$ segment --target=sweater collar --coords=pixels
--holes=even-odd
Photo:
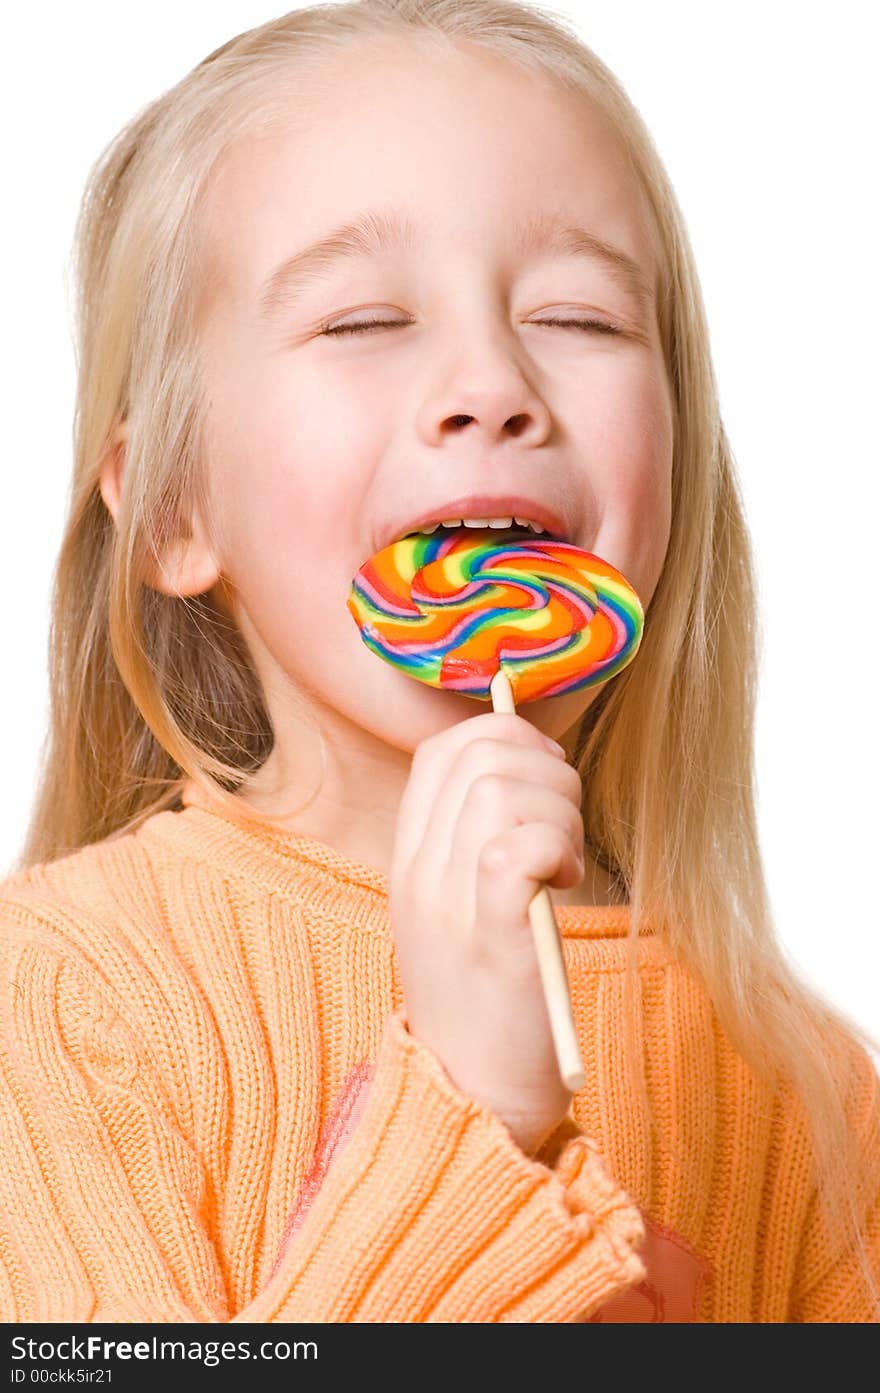
[[[246,878],[252,885],[258,883],[275,894],[287,895],[319,911],[365,928],[387,929],[388,877],[383,871],[343,854],[326,843],[306,835],[274,827],[270,822],[259,820],[252,829],[236,821],[200,784],[189,778],[181,791],[182,811],[159,813],[152,821],[157,831],[164,829],[182,851],[225,872]],[[630,923],[630,905],[596,906],[553,904],[562,937],[626,937]],[[654,933],[650,922],[642,926],[641,935]]]

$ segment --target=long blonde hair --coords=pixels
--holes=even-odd
[[[123,835],[177,802],[184,782],[192,777],[246,826],[248,809],[234,792],[272,750],[273,732],[248,650],[215,591],[193,596],[161,593],[144,581],[198,506],[212,526],[204,469],[205,402],[199,355],[200,212],[220,157],[242,131],[271,126],[290,96],[291,73],[316,71],[333,55],[375,36],[397,37],[426,48],[468,43],[547,75],[607,114],[647,200],[660,253],[659,326],[675,410],[671,537],[637,660],[599,693],[578,729],[573,757],[583,776],[587,843],[626,889],[631,907],[628,1044],[644,1113],[653,1122],[644,1074],[636,952],[640,922],[648,914],[678,955],[703,981],[729,1040],[762,1081],[793,1088],[813,1129],[819,1194],[828,1222],[855,1253],[880,1311],[880,1299],[861,1230],[860,1157],[849,1120],[854,1040],[870,1051],[880,1047],[865,1031],[802,984],[776,939],[757,835],[752,759],[759,639],[754,569],[732,454],[722,423],[699,282],[678,202],[647,129],[619,83],[560,15],[507,0],[357,0],[300,9],[236,36],[131,120],[101,153],[89,174],[76,231],[77,367],[75,462],[69,517],[55,571],[50,641],[51,713],[31,822],[15,870],[59,858],[95,841]],[[125,482],[115,526],[99,491],[99,468],[120,421],[127,425]]]

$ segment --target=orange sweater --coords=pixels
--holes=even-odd
[[[182,810],[157,813],[136,832],[7,877],[0,885],[3,1002],[0,1061],[0,1321],[208,1322],[574,1322],[578,1321],[865,1322],[872,1319],[862,1282],[848,1255],[832,1251],[818,1216],[805,1120],[792,1096],[768,1096],[721,1033],[706,993],[651,930],[640,937],[649,1075],[660,1131],[653,1150],[634,1109],[621,1037],[627,908],[557,906],[588,1083],[573,1099],[571,1118],[535,1160],[523,1154],[500,1119],[457,1089],[433,1052],[408,1032],[390,928],[385,876],[308,837],[243,831],[209,805],[190,783]],[[880,1195],[880,1083],[867,1053],[853,1043],[853,1125],[877,1162],[874,1195]],[[864,1213],[880,1272],[880,1208],[874,1199]],[[679,1171],[668,1152],[674,1142],[687,1164]]]

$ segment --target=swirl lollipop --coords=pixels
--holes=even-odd
[[[642,638],[644,615],[639,597],[622,573],[598,556],[566,542],[465,527],[428,534],[412,534],[379,551],[362,566],[353,581],[347,603],[365,644],[386,662],[425,684],[491,702],[495,711],[514,712],[515,701],[524,702],[567,693],[607,680],[633,660]],[[544,885],[531,900],[529,913],[561,1076],[569,1090],[583,1088],[584,1076],[574,1024],[562,947],[549,893]]]
[[[348,605],[366,644],[387,662],[426,684],[489,701],[492,680],[500,669],[508,679],[517,703],[570,692],[608,679],[632,660],[640,643],[644,616],[638,596],[620,572],[599,557],[566,542],[524,538],[500,540],[496,531],[461,528],[440,534],[413,534],[383,549],[362,566],[352,585]]]

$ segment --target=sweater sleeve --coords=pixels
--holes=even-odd
[[[210,1225],[222,1198],[211,1194],[196,1147],[183,1132],[157,1066],[155,1042],[145,1042],[117,1008],[111,986],[76,949],[59,948],[58,935],[35,924],[22,934],[22,910],[14,908],[15,933],[3,934],[0,1062],[0,1320],[7,1322],[417,1322],[576,1321],[646,1274],[637,1250],[645,1237],[639,1209],[608,1174],[596,1145],[573,1124],[552,1137],[534,1160],[522,1152],[501,1120],[457,1089],[433,1052],[410,1034],[401,1011],[387,1019],[363,1113],[265,1287],[241,1310],[232,1310]]]
[[[853,1085],[850,1114],[861,1162],[857,1186],[860,1226],[865,1252],[843,1251],[831,1236],[816,1195],[812,1200],[799,1247],[799,1279],[792,1303],[790,1321],[798,1323],[880,1323],[880,1079],[866,1050],[859,1044],[854,1051]]]

